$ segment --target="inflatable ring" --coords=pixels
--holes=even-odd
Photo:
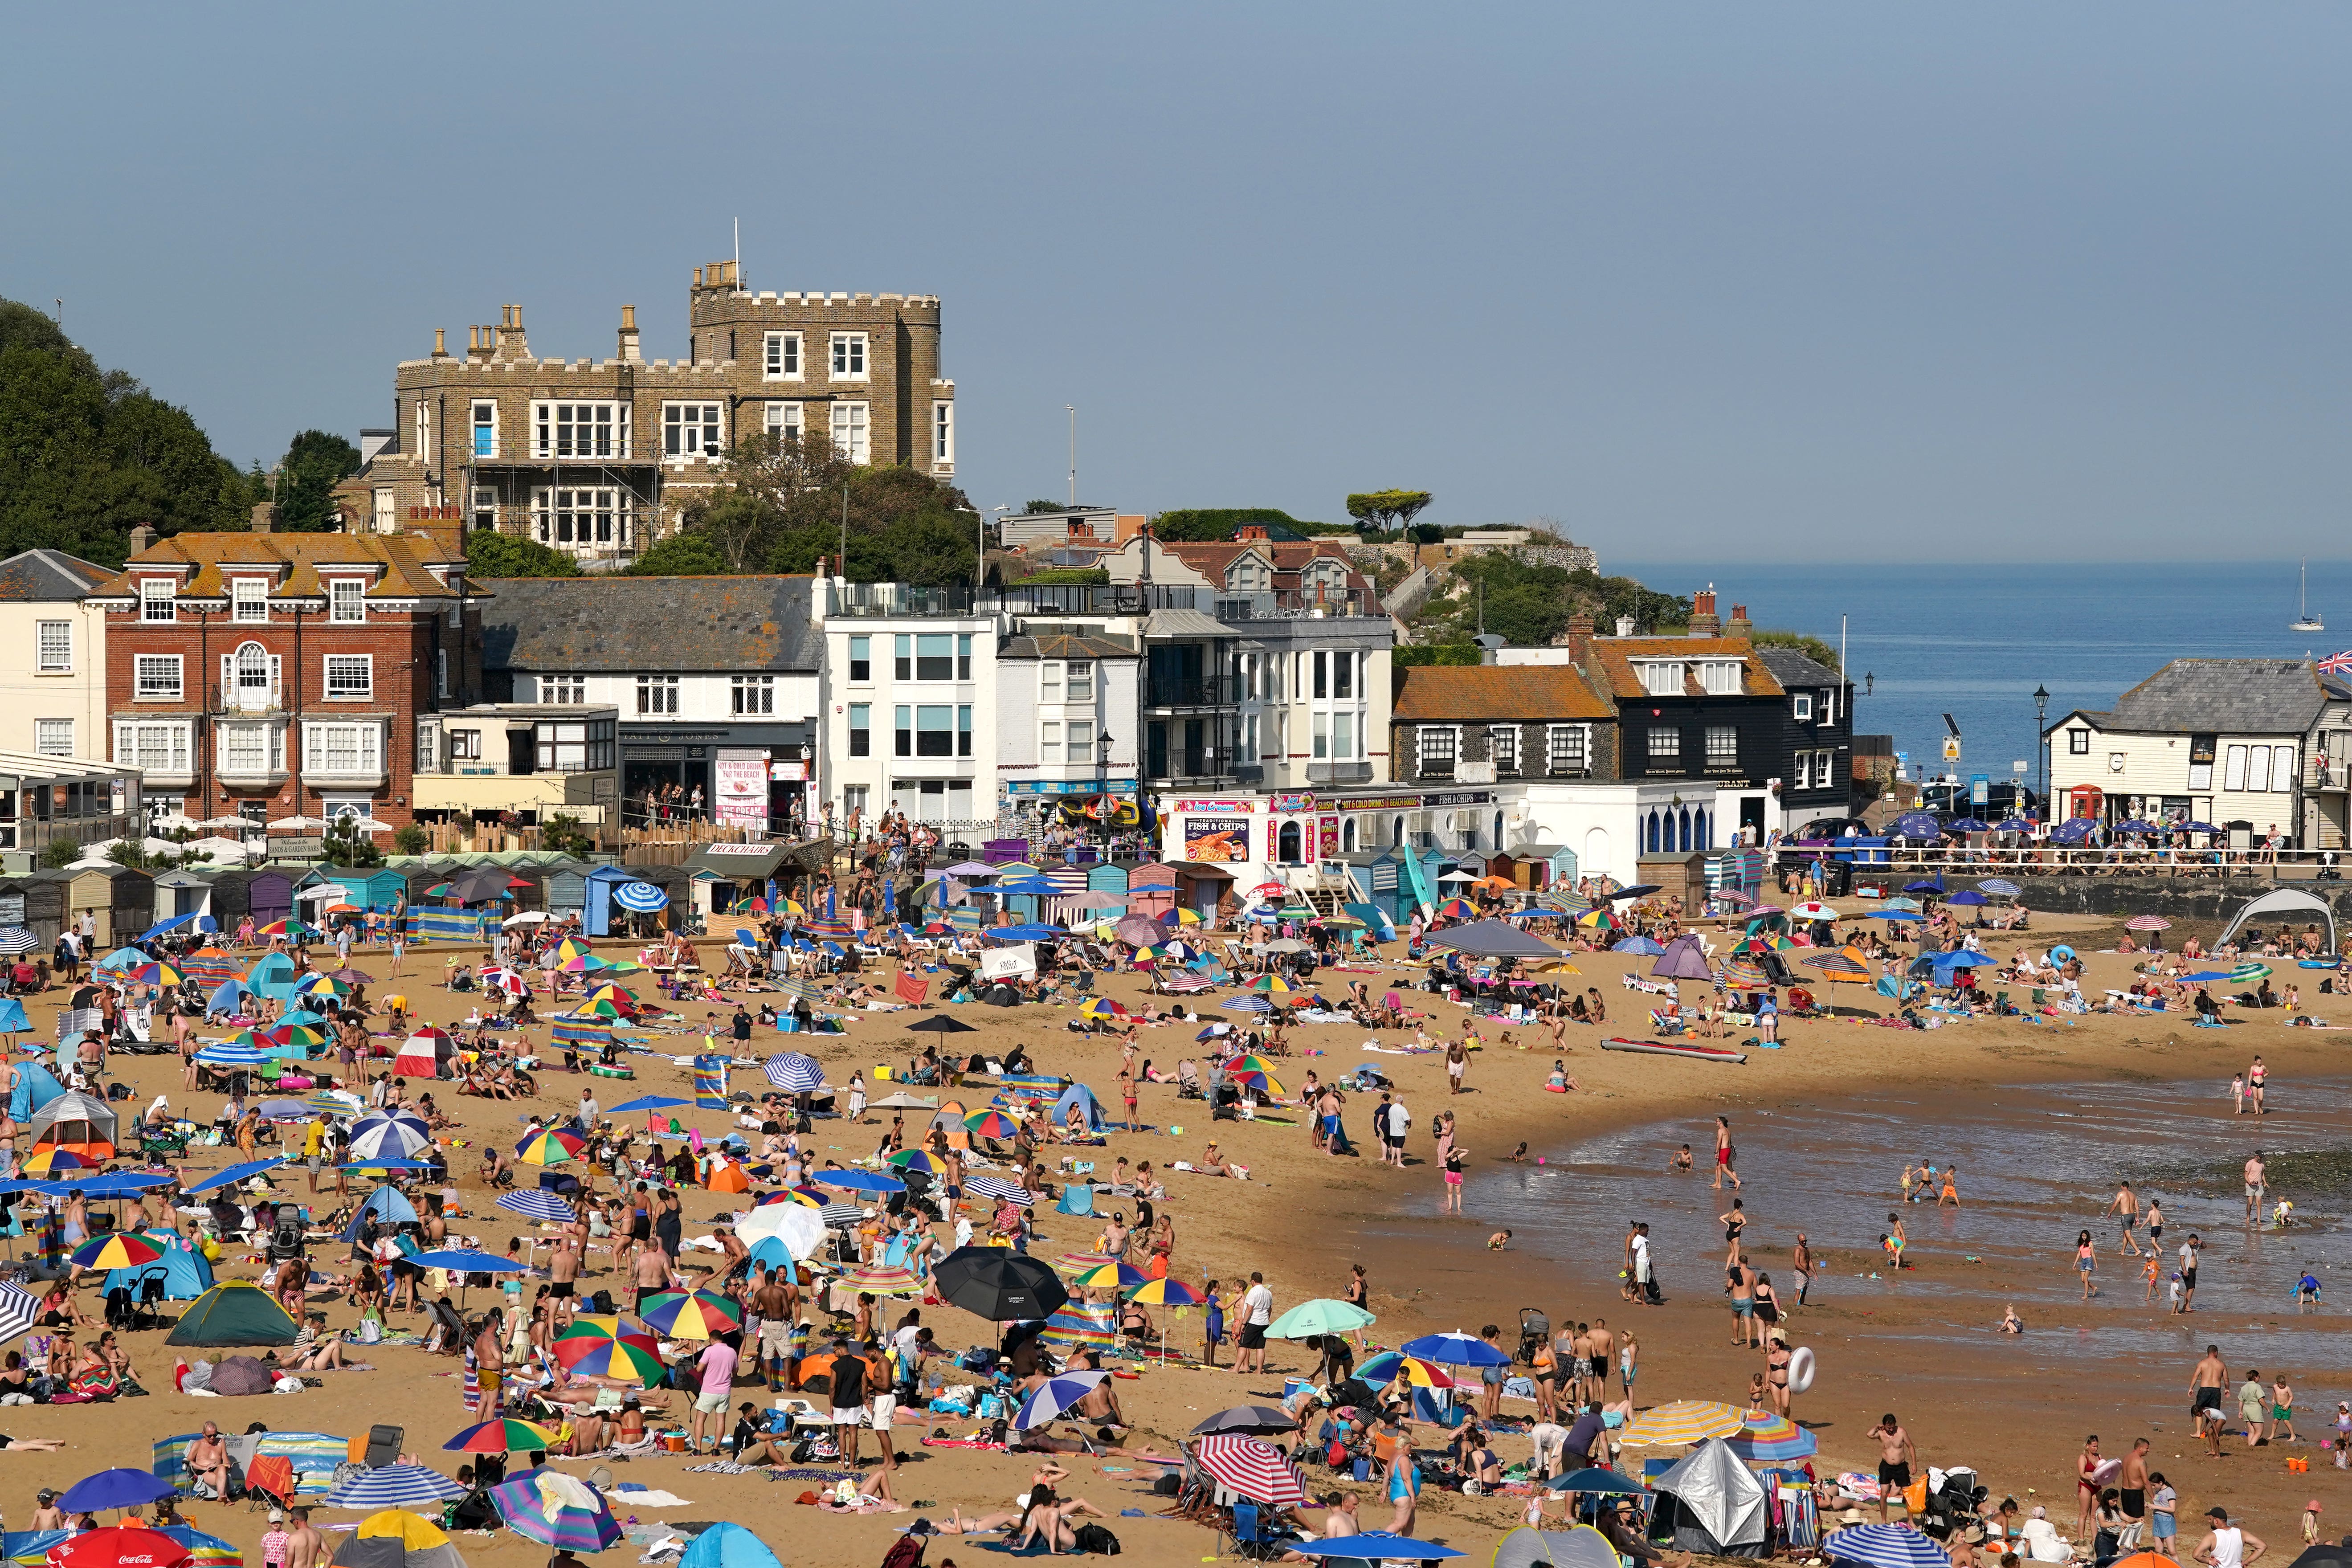
[[[593,1075],[604,1078],[621,1079],[634,1079],[634,1069],[625,1068],[599,1065],[590,1065],[586,1070]]]
[[[2050,950],[2049,957],[2053,963],[2063,963],[2075,959],[2077,955],[2071,946],[2059,944]]]
[[[1814,1353],[1810,1347],[1799,1347],[1792,1352],[1788,1371],[1788,1387],[1791,1395],[1806,1394],[1812,1385],[1816,1373],[1816,1362]]]

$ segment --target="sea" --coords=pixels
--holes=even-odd
[[[1846,667],[1855,685],[1854,732],[1893,735],[1913,777],[1942,773],[1947,714],[1961,733],[1958,777],[2014,778],[2020,762],[2037,790],[2035,689],[2047,689],[2051,721],[2075,708],[2101,709],[2176,657],[2322,658],[2352,647],[2352,561],[2311,561],[2307,602],[2331,630],[2294,633],[2298,562],[2106,563],[1762,565],[1727,562],[1601,560],[1603,573],[1633,576],[1653,589],[1686,595],[1713,584],[1722,616],[1741,603],[1757,627],[1803,632],[1846,649]]]

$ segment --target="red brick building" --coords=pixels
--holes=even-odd
[[[400,826],[410,822],[420,715],[480,700],[478,593],[467,584],[457,523],[369,534],[276,532],[266,506],[248,532],[184,532],[159,542],[138,530],[126,569],[89,595],[107,619],[107,701],[112,758],[142,770],[146,798],[194,818],[362,816]]]

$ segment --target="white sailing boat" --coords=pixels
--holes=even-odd
[[[2315,632],[2325,630],[2325,624],[2322,618],[2309,612],[2307,605],[2307,557],[2299,565],[2297,614],[2289,629],[2299,632]]]

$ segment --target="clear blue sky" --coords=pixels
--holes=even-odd
[[[1552,516],[1611,557],[1758,558],[2343,552],[2352,474],[2346,440],[2352,10],[2318,5],[1350,5],[619,7],[548,6],[20,8],[0,68],[0,294],[63,309],[75,339],[192,410],[228,456],[274,458],[294,429],[387,424],[392,363],[517,300],[540,353],[608,355],[620,302],[638,304],[649,357],[681,352],[688,268],[728,253],[736,216],[751,288],[936,292],[944,298],[946,372],[959,382],[961,479],[981,507],[1065,494],[1065,404],[1079,405],[1082,495],[1128,510],[1263,503],[1334,520],[1351,489],[1428,488],[1447,523]]]

